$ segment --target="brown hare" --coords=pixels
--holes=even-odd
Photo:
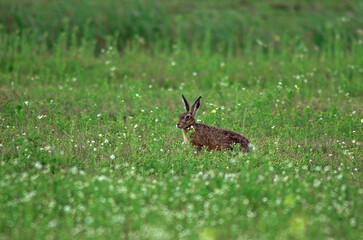
[[[196,122],[195,119],[195,112],[199,109],[201,100],[201,96],[194,102],[192,106],[191,111],[189,111],[189,105],[187,101],[182,94],[182,97],[186,112],[180,115],[177,124],[178,128],[182,129],[184,140],[187,144],[189,141],[187,134],[189,131],[193,131],[190,136],[191,140],[191,144],[196,147],[198,152],[200,152],[204,146],[208,151],[215,150],[228,149],[232,149],[234,145],[238,146],[239,145],[244,152],[249,152],[249,140],[237,133],[229,130]]]

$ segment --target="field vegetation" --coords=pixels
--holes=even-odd
[[[0,239],[312,239],[363,239],[363,150],[363,5],[361,1],[281,1],[219,0],[203,1],[158,1],[136,0],[82,1],[2,0],[0,7]],[[245,155],[237,151],[195,153],[188,144],[184,144],[181,130],[175,127],[179,114],[183,113],[182,93],[191,101],[202,95],[202,103],[197,115],[197,121],[233,130],[247,137],[253,145],[253,151]]]

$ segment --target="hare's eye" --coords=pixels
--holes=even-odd
[[[190,118],[189,114],[187,117],[186,115],[186,119],[189,119]]]

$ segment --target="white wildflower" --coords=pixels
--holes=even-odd
[[[38,162],[37,161],[34,165],[35,168],[40,169],[41,169],[42,165]]]

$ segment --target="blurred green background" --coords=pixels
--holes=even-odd
[[[76,1],[70,0],[59,1],[51,0],[1,0],[0,5],[0,31],[26,33],[30,31],[48,34],[44,35],[40,34],[39,39],[46,38],[49,46],[53,46],[57,38],[62,32],[75,31],[79,39],[96,40],[97,47],[104,48],[108,37],[116,38],[118,47],[121,51],[128,42],[138,38],[147,47],[160,43],[161,38],[169,48],[174,43],[182,43],[189,46],[202,43],[205,39],[209,39],[212,46],[217,47],[236,46],[243,47],[248,36],[258,40],[262,43],[273,43],[277,46],[283,38],[304,40],[309,46],[322,46],[326,38],[326,32],[336,30],[350,40],[362,34],[363,18],[363,2],[356,0],[341,1],[335,0],[306,1],[290,0],[286,1],[276,0],[253,1],[249,0],[201,0],[197,1],[187,0],[159,0],[155,1],[143,0],[124,0],[118,1],[80,0]]]

